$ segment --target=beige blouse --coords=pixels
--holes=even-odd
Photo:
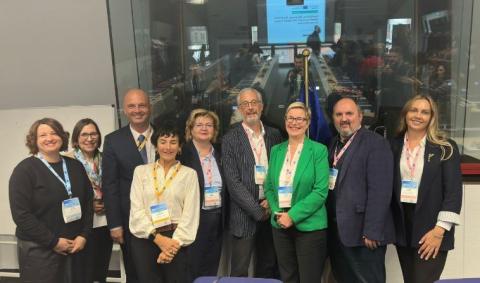
[[[178,172],[174,177],[158,199],[154,187],[153,169],[156,163],[149,164],[137,166],[134,172],[130,195],[131,204],[129,224],[130,230],[132,234],[139,238],[148,238],[155,228],[152,223],[152,219],[150,209],[152,205],[162,202],[167,204],[172,222],[178,225],[172,237],[179,242],[181,246],[189,246],[195,239],[199,223],[200,204],[199,185],[196,171],[188,167],[182,165]],[[171,168],[165,177],[163,166],[158,166],[157,173],[157,181],[161,189],[169,178],[174,174],[175,166]]]

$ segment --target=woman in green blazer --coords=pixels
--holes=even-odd
[[[285,125],[289,140],[273,147],[271,152],[267,177],[265,183],[265,194],[272,212],[271,223],[273,227],[273,238],[282,281],[287,283],[294,282],[321,282],[323,267],[327,252],[326,232],[327,224],[327,215],[325,204],[328,192],[328,178],[329,170],[328,165],[327,148],[323,145],[307,138],[305,134],[309,127],[310,111],[302,102],[294,102],[287,109],[285,117]]]

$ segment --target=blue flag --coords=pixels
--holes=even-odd
[[[309,107],[311,111],[311,119],[309,131],[309,138],[316,141],[328,146],[332,135],[327,121],[322,110],[318,96],[318,91],[314,85],[309,86]],[[299,101],[306,103],[305,102],[305,97],[304,86],[300,88]]]

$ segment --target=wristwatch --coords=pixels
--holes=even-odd
[[[149,240],[154,241],[155,238],[158,233],[156,229],[155,229],[149,234],[148,238]]]

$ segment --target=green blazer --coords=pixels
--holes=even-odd
[[[328,153],[327,148],[323,145],[305,137],[303,148],[297,166],[293,182],[292,205],[288,213],[298,231],[313,231],[327,228],[327,214],[325,204],[328,192],[328,180],[329,176]],[[271,151],[268,171],[264,186],[265,194],[270,207],[272,211],[271,223],[274,228],[281,229],[275,220],[275,213],[280,211],[278,200],[278,190],[280,173],[288,150],[288,140],[273,147]]]

